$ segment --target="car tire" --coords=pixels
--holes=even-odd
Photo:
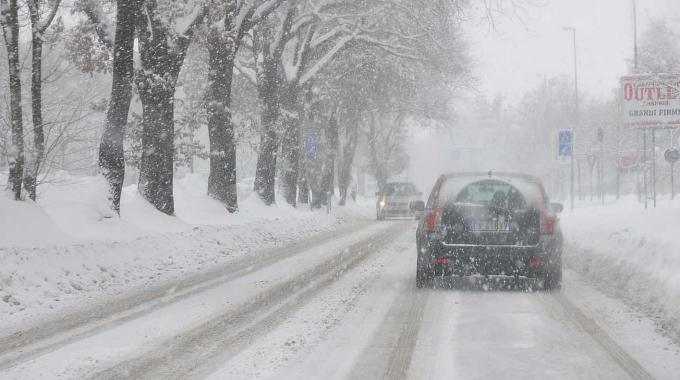
[[[430,270],[426,267],[420,264],[420,250],[418,249],[418,261],[416,269],[416,288],[427,288],[432,287],[433,276]]]
[[[376,216],[377,214],[376,218],[378,221],[382,221],[386,219],[385,218],[384,213],[378,210]]]
[[[544,281],[544,286],[545,290],[550,291],[559,291],[562,287],[562,271],[561,260],[557,265],[546,274]]]
[[[428,288],[432,287],[432,277],[428,270],[419,269],[417,270],[416,279],[416,287],[419,288]]]

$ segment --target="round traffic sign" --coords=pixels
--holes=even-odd
[[[680,150],[676,148],[668,148],[664,153],[664,157],[666,161],[670,163],[674,163],[680,160]]]
[[[635,151],[630,151],[621,153],[617,161],[619,169],[630,169],[634,167],[638,164],[639,158],[639,152]]]
[[[589,166],[592,167],[594,166],[597,160],[597,157],[595,156],[596,155],[591,153],[587,155],[586,159]]]

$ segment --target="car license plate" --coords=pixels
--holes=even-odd
[[[476,221],[472,223],[472,229],[475,231],[501,231],[506,232],[511,230],[509,223],[504,221],[498,220],[486,220],[484,221]]]

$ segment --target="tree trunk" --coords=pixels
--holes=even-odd
[[[369,157],[374,177],[377,183],[378,189],[381,191],[387,182],[387,171],[384,164],[379,157],[378,146],[381,142],[378,141],[378,128],[377,121],[374,116],[370,122],[369,127],[368,141],[369,151]]]
[[[282,144],[283,164],[283,181],[284,195],[288,204],[296,207],[300,160],[300,139],[301,141],[300,119],[301,107],[299,106],[298,97],[299,92],[296,86],[290,86],[283,97],[282,101],[281,122],[284,132]]]
[[[278,84],[280,79],[277,72],[276,62],[269,58],[265,58],[264,62],[261,63],[262,68],[258,74],[258,93],[262,103],[261,121],[262,129],[260,147],[258,155],[254,188],[255,191],[265,204],[270,205],[275,204],[275,184],[277,153],[279,144],[278,139],[277,128],[280,114],[278,92]]]
[[[322,185],[323,190],[326,194],[325,204],[330,201],[330,197],[334,192],[335,162],[338,148],[338,124],[335,115],[332,115],[326,127],[326,132],[324,133],[326,140],[326,145],[325,149],[326,153],[326,158],[324,164],[324,171]]]
[[[299,170],[298,187],[298,202],[301,204],[309,204],[309,182],[308,178],[309,174],[308,172],[309,168],[309,158],[307,156],[302,137],[301,138],[299,153]],[[299,128],[302,130],[302,126]],[[301,135],[303,133],[301,130]]]
[[[30,166],[25,172],[24,185],[30,198],[35,201],[36,197],[38,176],[41,164],[44,158],[44,145],[45,141],[44,134],[42,114],[42,72],[41,68],[42,46],[43,43],[41,34],[37,29],[39,26],[39,19],[36,13],[31,13],[32,35],[32,66],[31,89],[31,99],[33,130],[34,146],[33,159],[29,160]]]
[[[351,171],[358,142],[359,129],[358,126],[358,120],[352,118],[346,128],[345,133],[346,138],[342,153],[342,160],[341,160],[338,183],[340,200],[338,205],[346,205],[347,192],[351,179]]]
[[[298,192],[298,202],[301,204],[310,204],[310,173],[309,173],[311,162],[311,157],[307,154],[305,143],[302,142],[303,138],[301,137],[299,152],[299,165]],[[300,128],[302,131],[303,127],[301,124]],[[301,131],[301,135],[305,133]]]
[[[306,177],[307,176],[303,174],[303,175],[300,179],[298,184],[299,202],[301,204],[309,204],[310,193],[308,181]]]
[[[129,110],[132,97],[132,82],[134,74],[133,61],[133,50],[135,27],[141,4],[141,0],[117,0],[117,6],[112,75],[112,82],[111,93],[101,140],[99,154],[99,164],[101,171],[109,186],[108,198],[110,207],[115,213],[120,214],[120,201],[125,172],[125,166],[123,146],[124,132],[128,119]]]
[[[36,197],[38,178],[45,153],[45,141],[42,112],[42,57],[43,35],[51,23],[56,12],[60,4],[60,0],[52,3],[50,13],[44,22],[40,21],[39,2],[31,0],[27,2],[32,33],[31,37],[32,59],[31,98],[34,143],[33,156],[25,177],[24,186],[28,192],[30,198],[35,201]]]
[[[173,180],[174,152],[174,86],[169,86],[165,83],[155,83],[158,79],[148,78],[144,82],[150,85],[139,93],[143,108],[142,129],[142,142],[143,150],[140,164],[139,189],[143,196],[160,211],[169,215],[174,215]]]
[[[266,128],[262,133],[259,153],[257,163],[254,190],[267,205],[271,205],[275,203],[275,184],[276,164],[278,144],[278,137],[276,131],[271,128]]]
[[[18,7],[17,0],[5,0],[0,2],[0,17],[4,19],[2,24],[8,59],[9,88],[10,92],[10,108],[11,142],[9,162],[9,176],[8,181],[15,200],[21,200],[22,181],[24,166],[24,141],[22,113],[22,101],[20,67],[19,46],[18,38],[19,34],[18,11]]]
[[[160,211],[169,215],[174,215],[173,180],[174,154],[174,96],[177,80],[189,43],[189,36],[171,36],[163,14],[156,9],[156,1],[148,0],[145,3],[147,17],[140,17],[139,40],[142,68],[137,73],[137,85],[143,110],[142,127],[142,153],[138,188],[141,194]]]
[[[366,176],[363,170],[360,167],[357,173],[357,182],[358,194],[362,196],[366,196]]]
[[[327,203],[327,195],[322,187],[316,187],[312,186],[311,191],[311,208],[316,209],[320,208]]]
[[[226,205],[228,211],[232,213],[238,211],[237,192],[236,161],[236,150],[234,132],[230,109],[232,78],[236,49],[236,40],[234,34],[213,28],[208,36],[209,70],[208,78],[209,84],[206,99],[206,104],[208,115],[208,127],[210,143],[210,172],[208,182],[208,194]]]

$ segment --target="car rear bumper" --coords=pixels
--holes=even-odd
[[[554,257],[548,252],[552,252],[541,245],[531,246],[508,246],[504,245],[492,246],[458,245],[449,245],[439,244],[438,246],[428,249],[425,255],[425,263],[435,274],[444,275],[469,276],[478,274],[535,278],[543,277],[553,263]]]
[[[382,209],[383,216],[384,215],[388,217],[404,217],[413,216],[413,212],[408,208],[394,208],[386,207]]]

